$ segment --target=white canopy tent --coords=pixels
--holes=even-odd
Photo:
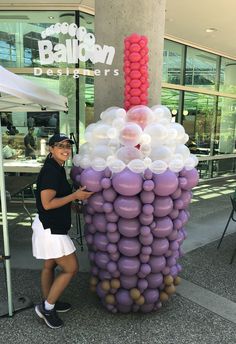
[[[59,95],[40,86],[38,86],[32,82],[7,70],[0,66],[0,112],[10,111],[11,112],[18,112],[33,111],[37,112],[42,111],[63,111],[67,112],[68,108],[67,103],[67,98]],[[2,137],[1,120],[0,122],[0,177],[1,199],[1,205],[3,229],[4,253],[1,258],[5,260],[6,268],[7,291],[8,307],[8,312],[9,316],[13,316],[13,308],[12,291],[11,280],[10,257],[10,252],[8,230],[6,196],[4,172],[3,168],[2,145]]]

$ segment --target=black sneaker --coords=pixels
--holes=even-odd
[[[48,327],[53,328],[51,329],[59,328],[63,326],[63,322],[62,321],[58,316],[56,312],[55,308],[49,311],[45,309],[44,304],[45,303],[42,303],[35,306],[35,311],[38,316],[42,319],[44,320]]]
[[[56,301],[55,306],[56,311],[59,312],[66,312],[70,310],[71,308],[71,304],[69,303],[58,301]]]

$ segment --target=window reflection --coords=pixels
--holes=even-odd
[[[164,41],[163,61],[162,80],[165,82],[175,84],[180,84],[181,76],[182,55],[183,49],[184,46],[178,43],[167,40]]]

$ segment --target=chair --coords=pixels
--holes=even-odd
[[[217,249],[219,249],[223,239],[225,235],[229,224],[231,220],[235,222],[236,222],[236,218],[234,217],[236,210],[236,199],[232,198],[232,196],[230,196],[230,198],[232,205],[232,209],[227,222],[224,230],[221,237],[217,247]],[[231,258],[230,264],[232,264],[236,254],[236,247]]]

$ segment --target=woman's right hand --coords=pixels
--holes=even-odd
[[[89,198],[93,193],[94,195],[94,192],[84,191],[86,188],[86,186],[82,187],[81,187],[72,194],[75,196],[75,200],[85,200]]]

